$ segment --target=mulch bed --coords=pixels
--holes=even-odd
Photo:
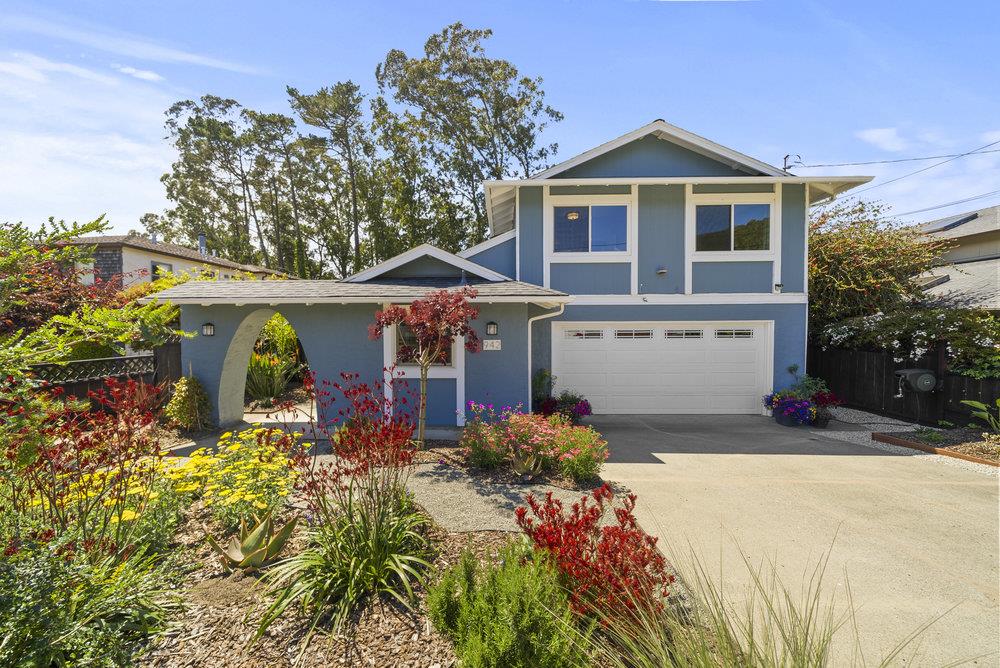
[[[581,491],[589,491],[600,486],[605,482],[599,478],[579,484],[572,479],[562,475],[557,471],[547,471],[532,477],[519,476],[507,466],[492,470],[487,470],[472,466],[468,463],[456,441],[427,439],[424,448],[416,453],[415,463],[425,463],[444,464],[454,468],[473,478],[499,484],[512,485],[543,484],[568,490]]]
[[[247,646],[268,603],[265,586],[258,574],[225,574],[216,555],[204,540],[205,528],[221,534],[211,523],[207,512],[197,503],[188,513],[176,535],[176,550],[190,567],[182,587],[185,610],[177,615],[169,632],[153,641],[148,653],[140,659],[139,665],[161,668],[262,668],[292,666],[307,630],[306,619],[291,609],[271,626],[257,644]],[[457,663],[451,643],[434,630],[427,616],[424,601],[426,590],[417,587],[418,603],[412,611],[389,599],[373,598],[353,615],[340,634],[332,635],[323,629],[315,634],[298,665],[307,667],[330,666],[394,666],[445,668]],[[511,537],[505,532],[452,533],[432,525],[427,532],[435,551],[433,574],[457,562],[463,550],[469,548],[479,557],[493,559]],[[303,534],[299,531],[288,547],[289,553],[304,546]]]
[[[940,450],[945,453],[952,452],[987,460],[996,463],[1000,463],[1000,449],[984,441],[982,436],[984,428],[977,428],[966,427],[944,430],[929,430],[898,432],[883,432],[885,436],[905,441],[914,442]]]

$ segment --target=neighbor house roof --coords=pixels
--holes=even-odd
[[[872,180],[870,176],[820,176],[800,177],[673,125],[661,119],[652,122],[524,179],[488,180],[484,182],[488,218],[493,235],[498,235],[514,227],[517,186],[559,185],[563,186],[684,184],[688,183],[707,184],[756,183],[801,183],[810,185],[809,205],[832,198],[845,191]],[[555,178],[560,174],[590,160],[650,135],[713,159],[747,175],[741,176],[660,177],[618,177]]]
[[[959,238],[983,233],[1000,231],[1000,205],[968,212],[930,221],[919,226],[920,230],[939,238]]]
[[[939,267],[922,276],[921,279],[928,287],[924,290],[930,299],[940,305],[955,308],[983,308],[991,310],[1000,310],[1000,258],[992,258]]]
[[[78,245],[91,245],[99,247],[129,247],[148,251],[164,255],[186,259],[205,264],[228,268],[238,271],[276,275],[283,275],[282,272],[260,266],[240,263],[216,256],[203,254],[197,250],[173,243],[154,241],[148,238],[134,235],[115,235],[80,237],[67,243]]]
[[[363,303],[408,302],[440,289],[456,289],[467,286],[477,290],[475,301],[556,304],[568,302],[572,299],[565,293],[531,284],[512,280],[494,281],[476,279],[463,282],[458,278],[400,278],[396,279],[375,279],[365,282],[351,282],[332,280],[260,281],[191,281],[160,292],[148,298],[180,304],[262,304],[273,305],[293,303]]]

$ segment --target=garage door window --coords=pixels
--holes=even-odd
[[[671,329],[667,329],[665,332],[665,338],[670,339],[699,339],[703,338],[703,330]]]
[[[565,334],[565,338],[582,340],[587,339],[604,339],[604,334],[603,330],[566,330]]]
[[[652,339],[652,330],[646,329],[624,329],[622,330],[615,330],[615,339]]]
[[[715,332],[715,337],[719,339],[748,339],[753,338],[754,333],[752,329],[717,329]]]

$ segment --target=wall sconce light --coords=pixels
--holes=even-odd
[[[202,335],[208,337],[214,336],[215,332],[215,327],[213,323],[204,323],[201,329]]]
[[[781,283],[777,283],[775,284],[774,285],[774,291],[777,295],[778,294],[782,293],[783,288],[783,284]]]
[[[498,334],[499,327],[497,323],[491,321],[486,324],[486,334],[490,336],[494,336]]]

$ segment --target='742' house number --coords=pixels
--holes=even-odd
[[[501,351],[501,339],[487,339],[482,341],[482,351]]]

